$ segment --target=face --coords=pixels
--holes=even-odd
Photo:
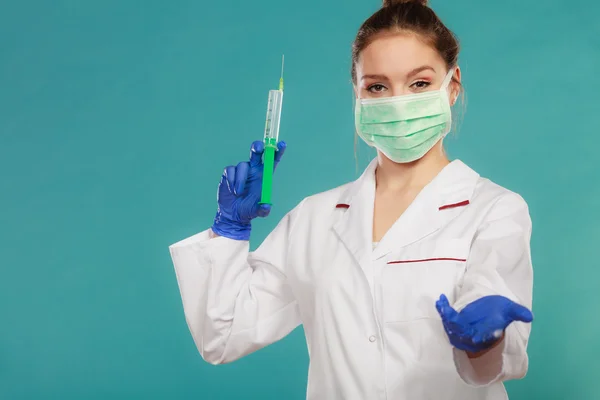
[[[371,42],[360,54],[356,67],[357,82],[355,82],[355,93],[357,98],[373,98],[398,96],[424,92],[440,88],[448,71],[444,61],[435,49],[426,44],[413,34],[396,34],[381,35]],[[459,92],[459,86],[451,81],[449,88],[451,106],[455,103]],[[454,78],[460,81],[460,71],[457,67]]]

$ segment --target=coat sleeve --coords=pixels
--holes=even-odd
[[[286,279],[285,268],[286,256],[299,206],[284,217],[255,252],[249,252],[249,242],[220,237],[211,237],[209,229],[169,246],[174,266],[187,324],[196,345],[203,359],[212,364],[229,363],[283,338],[301,323],[297,302]]]
[[[472,243],[464,279],[454,306],[458,311],[473,301],[486,295],[502,295],[530,309],[532,305],[533,274],[530,250],[531,221],[527,204],[520,196],[514,193],[510,193],[501,197],[491,209],[478,230]],[[528,367],[527,345],[530,333],[531,324],[516,321],[510,324],[501,343],[480,357],[469,359],[465,351],[454,348],[454,360],[458,373],[465,382],[473,386],[484,386],[496,382],[525,377]]]

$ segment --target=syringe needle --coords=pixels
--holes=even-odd
[[[279,90],[282,91],[283,91],[283,78],[284,60],[284,55],[282,55],[282,63],[281,74],[279,84]]]

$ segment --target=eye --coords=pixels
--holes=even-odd
[[[426,89],[429,85],[430,87],[430,82],[424,81],[425,80],[421,80],[414,82],[410,87],[416,90],[421,90]]]
[[[367,89],[370,93],[380,93],[387,89],[384,85],[380,84],[372,84],[374,85],[370,85]]]

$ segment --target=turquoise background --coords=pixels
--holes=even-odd
[[[256,247],[284,214],[306,196],[355,179],[374,153],[360,145],[357,167],[354,156],[352,93],[349,77],[350,46],[359,24],[381,5],[376,1],[355,0],[255,1],[4,1],[0,7],[0,332],[0,399],[304,399],[308,359],[301,327],[281,341],[233,364],[214,367],[202,361],[186,328],[168,245],[210,226],[215,210],[216,186],[223,167],[247,158],[251,141],[262,137],[267,93],[278,84],[281,54],[286,54],[286,90],[280,134],[290,145],[276,176],[272,217],[255,222],[252,246]],[[534,226],[532,245],[535,273],[534,311],[536,316],[530,344],[530,372],[525,379],[507,384],[512,399],[600,399],[598,293],[600,273],[597,252],[600,235],[600,191],[598,117],[600,85],[600,5],[589,1],[433,1],[432,6],[461,39],[463,50],[460,60],[469,104],[458,134],[446,141],[451,157],[459,158],[485,176],[523,195],[530,205]]]

